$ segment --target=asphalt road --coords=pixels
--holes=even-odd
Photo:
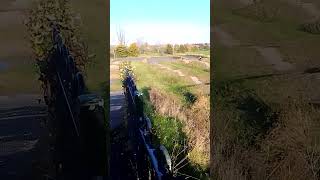
[[[111,130],[113,130],[120,126],[124,121],[124,110],[123,106],[124,106],[125,99],[124,95],[122,91],[116,91],[110,93],[110,124]]]
[[[132,154],[128,148],[128,135],[125,123],[124,114],[125,116],[124,102],[125,104],[125,97],[122,91],[116,91],[110,93],[110,113],[111,141],[110,170],[111,178],[112,180],[133,179],[138,179],[135,177],[135,173],[132,167],[132,161],[130,161],[130,154]]]
[[[46,107],[42,105],[36,106],[28,106],[9,108],[1,108],[0,113],[0,179],[7,180],[14,180],[23,179],[28,180],[34,179],[35,175],[33,172],[33,164],[37,158],[39,154],[36,152],[36,148],[39,142],[40,137],[42,133],[43,129],[41,125],[46,117]]]

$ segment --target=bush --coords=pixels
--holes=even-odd
[[[132,76],[135,79],[134,67],[132,66],[130,61],[125,61],[121,62],[119,66],[120,78],[122,82],[123,82],[128,74]]]
[[[139,54],[139,49],[136,43],[133,43],[129,46],[128,51],[128,55],[130,56],[137,57]]]
[[[314,21],[316,22],[302,24],[300,28],[301,30],[312,34],[320,34],[320,21],[318,20],[319,21]]]
[[[184,53],[187,52],[188,49],[187,48],[185,45],[180,45],[179,47],[179,51],[180,53]]]
[[[167,44],[165,53],[168,54],[173,54],[173,46],[171,44]]]
[[[117,47],[116,45],[115,51],[116,57],[127,57],[129,53],[128,54],[128,50],[126,46],[124,45],[118,45]]]
[[[30,43],[36,60],[39,61],[44,61],[50,52],[53,47],[52,37],[53,23],[60,30],[66,45],[70,51],[75,60],[76,64],[79,68],[84,67],[89,60],[88,49],[86,45],[81,37],[81,21],[74,13],[72,9],[68,0],[43,0],[35,4],[28,13],[27,19],[25,23],[27,30]]]

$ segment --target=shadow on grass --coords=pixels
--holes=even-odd
[[[171,84],[171,88],[172,92],[173,92],[178,95],[182,97],[182,99],[183,105],[188,107],[194,104],[197,100],[197,96],[188,89],[188,86],[184,86],[178,85],[173,84],[172,86]]]
[[[218,84],[214,94],[223,100],[223,104],[219,105],[225,107],[237,114],[237,118],[234,118],[231,123],[235,133],[234,136],[242,146],[254,146],[259,139],[264,137],[274,125],[278,118],[278,112],[275,112],[273,108],[265,102],[251,89],[246,88],[240,83],[231,83],[226,82]]]

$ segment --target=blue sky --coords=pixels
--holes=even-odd
[[[116,33],[119,28],[125,32],[127,43],[135,42],[139,39],[150,44],[159,44],[171,43],[175,44],[186,43],[210,43],[210,0],[111,0],[110,5],[111,10],[110,15],[110,28],[111,33],[110,36],[112,45],[118,43]]]

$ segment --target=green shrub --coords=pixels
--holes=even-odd
[[[167,44],[165,53],[168,54],[173,54],[173,46],[171,44]]]
[[[118,45],[117,47],[116,45],[115,51],[116,57],[127,57],[129,53],[127,47],[124,45]]]
[[[139,54],[139,49],[136,43],[133,43],[129,46],[128,51],[128,55],[130,56],[137,57]]]

